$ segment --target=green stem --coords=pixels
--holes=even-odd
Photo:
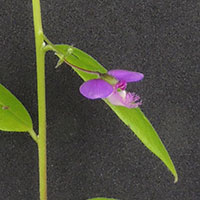
[[[38,143],[38,139],[37,135],[33,129],[28,131],[30,132],[29,133],[33,140],[37,143]]]
[[[43,50],[44,42],[42,24],[41,17],[40,0],[32,0],[33,10],[33,15],[34,27],[35,35],[36,53],[37,75],[37,81],[38,103],[38,112],[39,128],[38,143],[39,165],[40,195],[40,200],[47,200],[47,180],[46,149],[46,103],[45,98],[46,100],[45,93],[45,51]]]

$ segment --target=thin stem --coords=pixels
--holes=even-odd
[[[44,42],[42,24],[41,17],[40,0],[32,0],[33,10],[33,15],[34,27],[35,35],[36,53],[37,75],[37,81],[38,103],[38,114],[39,126],[38,147],[39,165],[40,195],[40,200],[47,200],[47,179],[46,148],[46,112],[45,81],[45,51],[43,50]]]
[[[56,48],[55,48],[53,43],[45,36],[47,35],[44,35],[44,39],[47,43],[48,44],[53,48],[56,50]]]
[[[38,139],[37,135],[33,129],[28,131],[30,132],[29,133],[33,140],[37,143],[38,143]]]

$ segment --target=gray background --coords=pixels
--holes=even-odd
[[[81,96],[78,89],[83,81],[66,65],[54,70],[57,60],[53,53],[47,53],[46,61],[48,152],[48,192],[49,200],[84,200],[90,197],[101,196],[113,197],[123,200],[200,200],[200,160],[199,156],[200,146],[199,132],[200,62],[199,55],[200,51],[200,1],[138,0],[111,1],[101,0],[88,1],[80,0],[42,0],[43,27],[46,34],[54,43],[61,43],[72,44],[90,54],[108,69],[119,68],[141,72],[145,74],[145,79],[139,83],[129,85],[128,90],[137,92],[143,100],[142,110],[155,127],[170,154],[179,175],[179,180],[178,184],[173,184],[173,177],[160,160],[153,155],[101,100],[91,101]],[[34,126],[37,131],[37,106],[34,40],[31,1],[22,1],[0,0],[0,82],[12,91],[23,103],[29,111],[34,122]],[[37,151],[36,146],[27,133],[10,133],[0,132],[0,200],[15,200],[38,199],[38,174]]]

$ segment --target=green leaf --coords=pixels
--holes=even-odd
[[[74,65],[86,70],[97,71],[102,73],[106,73],[107,71],[104,67],[93,58],[86,53],[76,48],[69,45],[55,45],[56,50],[61,54],[60,60],[64,59],[63,56],[64,54],[64,56],[67,61],[68,62]],[[74,69],[81,77],[84,81],[85,81],[96,78],[97,76],[93,74],[89,74],[85,72],[78,70],[74,68]]]
[[[32,131],[32,129],[33,127],[31,118],[29,114],[25,108],[19,100],[8,90],[2,85],[0,83],[0,130],[6,131],[21,132],[27,132]]]
[[[116,199],[110,198],[98,197],[97,198],[87,199],[90,200],[118,200]]]
[[[153,152],[156,156],[162,160],[163,162],[168,168],[174,176],[175,178],[174,182],[178,182],[178,176],[176,170],[172,161],[167,151],[159,137],[155,130],[150,123],[143,113],[140,108],[130,109],[123,107],[115,106],[106,101],[106,102],[111,108],[126,125],[132,130],[148,149]]]
[[[110,107],[125,124],[132,130],[148,149],[154,153],[157,157],[161,159],[175,177],[175,182],[179,181],[178,180],[178,176],[176,170],[172,161],[166,149],[160,139],[158,135],[154,129],[151,124],[142,112],[140,108],[136,108],[130,109],[120,106],[115,106],[111,104],[106,100],[105,101]],[[103,73],[107,72],[107,70],[94,59],[90,56],[84,52],[74,47],[67,45],[55,45],[57,51],[61,54],[65,56],[65,60],[69,63],[87,70],[96,71]],[[86,73],[76,69],[74,69],[84,81],[90,80],[91,79],[96,78],[95,75]]]

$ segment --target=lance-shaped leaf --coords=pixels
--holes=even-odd
[[[0,83],[0,130],[6,131],[21,132],[32,132],[32,129],[33,127],[31,118],[29,114],[25,108],[19,100],[8,90],[2,85]]]
[[[140,108],[129,109],[121,106],[115,106],[111,104],[106,100],[105,101],[110,107],[125,124],[132,130],[148,149],[154,153],[157,157],[161,159],[175,177],[175,182],[179,181],[178,180],[178,176],[176,170],[172,161],[167,151],[155,130],[152,126],[148,119],[144,115]],[[106,73],[107,71],[103,66],[99,64],[96,60],[84,52],[74,47],[67,45],[55,45],[56,50],[58,51],[60,55],[64,55],[64,59],[69,63],[75,66],[77,66],[86,70],[97,71],[102,73]],[[86,73],[74,68],[74,69],[84,81],[96,78],[95,75]]]

